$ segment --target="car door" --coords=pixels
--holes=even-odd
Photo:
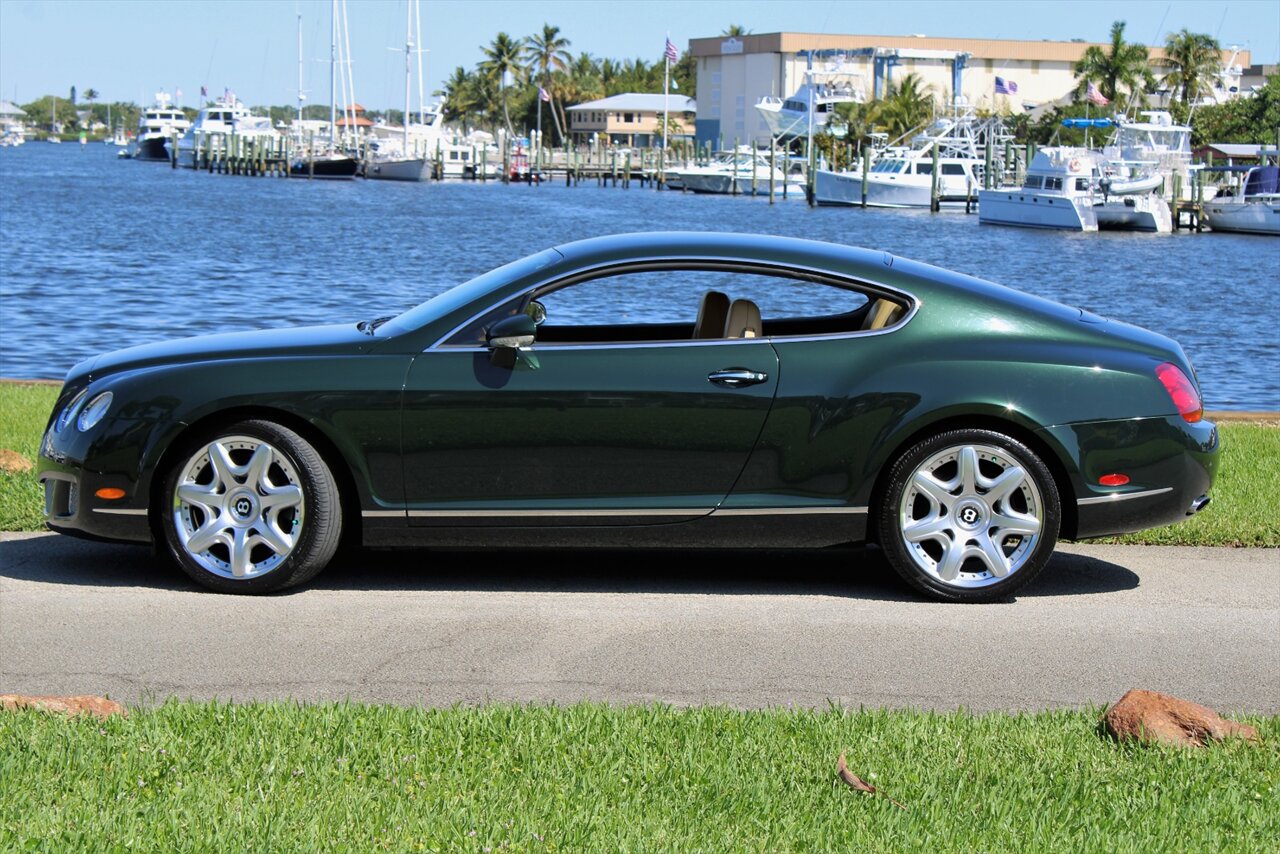
[[[573,341],[593,335],[565,328],[557,341],[537,341],[506,366],[487,347],[443,344],[417,356],[407,378],[403,414],[404,482],[412,525],[622,525],[670,523],[708,515],[731,491],[753,448],[770,409],[778,381],[778,357],[768,341],[760,338],[690,340],[693,317],[686,324],[641,326],[630,338],[625,327],[590,327],[611,341]]]

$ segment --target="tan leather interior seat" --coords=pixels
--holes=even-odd
[[[754,302],[744,299],[733,300],[729,308],[727,320],[724,329],[724,337],[732,339],[762,337],[762,320],[760,310]]]
[[[899,319],[903,312],[903,306],[881,297],[873,300],[861,326],[861,330],[879,330],[891,325]]]
[[[727,295],[719,291],[709,290],[702,297],[692,337],[694,339],[704,339],[719,338],[723,334],[729,311],[730,301]]]

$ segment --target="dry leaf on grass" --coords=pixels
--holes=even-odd
[[[853,789],[869,794],[877,794],[877,788],[851,772],[848,767],[845,754],[841,753],[838,758],[837,769],[840,779]],[[906,810],[908,808],[893,798],[883,795],[892,803],[900,809]]]

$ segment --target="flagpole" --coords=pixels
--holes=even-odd
[[[665,151],[667,147],[667,136],[669,109],[669,89],[671,61],[669,56],[666,52],[664,44],[664,103],[662,137],[662,147],[665,157]],[[669,43],[669,31],[667,34],[667,43]]]
[[[543,87],[540,86],[538,94],[537,127],[535,146],[535,168],[539,175],[540,182],[540,166],[542,127],[542,105],[543,101],[542,97]]]

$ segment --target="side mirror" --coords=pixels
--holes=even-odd
[[[511,350],[530,347],[534,343],[536,334],[536,324],[534,319],[527,314],[520,313],[496,322],[487,331],[487,346],[493,350],[506,349]]]

